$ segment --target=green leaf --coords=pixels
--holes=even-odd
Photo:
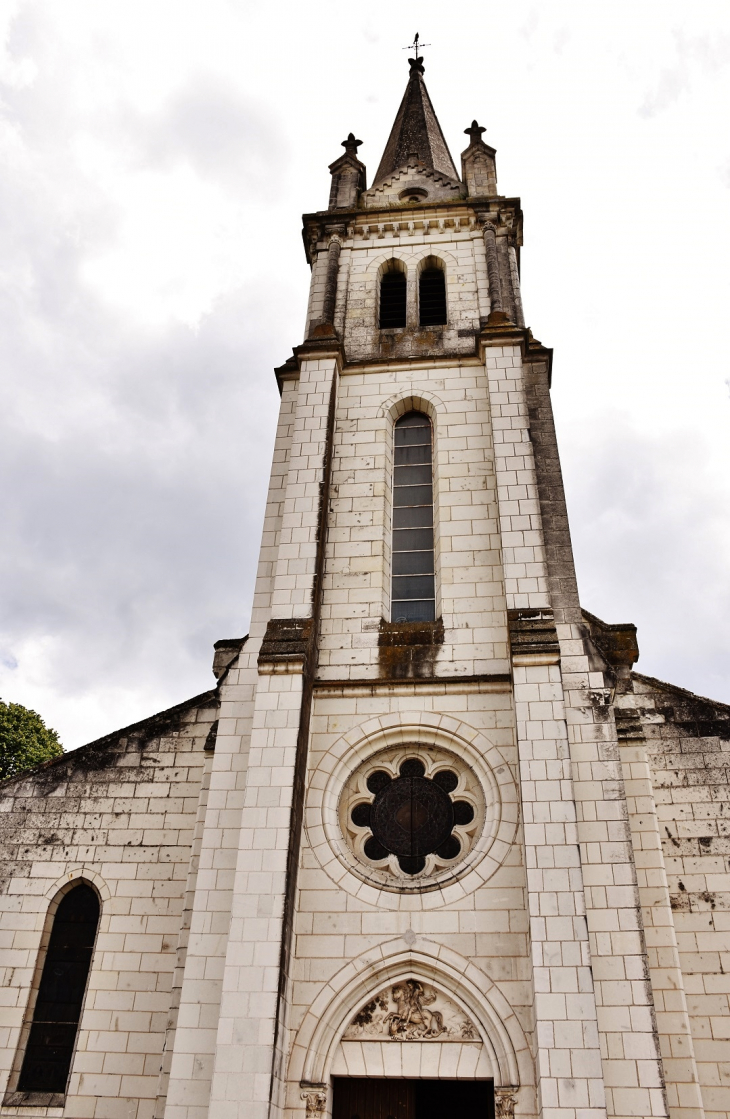
[[[34,711],[19,704],[3,702],[0,698],[0,781],[26,772],[62,754],[63,750],[56,731],[46,726],[42,718]]]

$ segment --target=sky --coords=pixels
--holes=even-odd
[[[273,371],[302,339],[309,274],[300,239],[301,213],[327,207],[330,164],[350,130],[364,142],[358,153],[373,176],[407,80],[406,45],[420,32],[430,94],[455,161],[468,142],[462,132],[476,116],[498,154],[499,192],[521,198],[526,220],[522,275],[526,318],[536,337],[554,349],[553,395],[582,603],[605,620],[638,625],[640,671],[730,703],[730,360],[725,348],[730,297],[730,7],[726,2],[522,0],[444,5],[433,0],[388,8],[331,2],[267,4],[254,0],[0,0],[0,697],[37,709],[70,749],[210,688],[213,641],[246,633],[278,405]]]

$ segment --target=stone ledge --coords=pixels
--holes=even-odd
[[[461,694],[510,693],[512,688],[512,678],[508,672],[466,676],[438,676],[422,679],[413,678],[384,680],[380,679],[323,679],[315,680],[313,685],[317,696],[343,696],[367,694],[374,695],[443,695],[453,691]]]
[[[608,624],[582,608],[581,613],[584,621],[587,625],[591,638],[598,649],[612,666],[617,667],[623,666],[630,668],[639,658],[639,651],[636,626],[631,623]]]
[[[297,618],[279,619],[271,618],[268,624],[258,657],[259,672],[265,674],[276,672],[302,671],[310,653],[313,634],[313,620],[309,618]]]
[[[526,609],[508,610],[508,623],[512,663],[517,666],[545,665],[559,663],[560,657],[560,650],[553,612],[549,609]]]

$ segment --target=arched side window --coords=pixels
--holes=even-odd
[[[435,621],[435,596],[432,461],[432,426],[428,416],[413,410],[402,416],[395,425],[393,504],[392,587],[391,620],[395,622]]]
[[[443,269],[433,257],[425,261],[419,277],[419,322],[421,326],[445,325],[447,321],[445,274]]]
[[[406,327],[407,288],[407,281],[405,272],[396,260],[391,260],[386,266],[380,280],[379,307],[379,329],[398,328]]]
[[[58,907],[54,919],[18,1084],[18,1091],[64,1093],[69,1075],[98,924],[100,910],[98,897],[91,887],[82,883],[65,894]]]

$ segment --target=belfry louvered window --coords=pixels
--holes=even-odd
[[[379,325],[380,329],[397,328],[405,327],[406,322],[407,283],[405,272],[393,269],[382,274],[380,285],[380,296]]]
[[[58,907],[54,919],[18,1084],[18,1091],[57,1093],[65,1092],[74,1050],[99,917],[99,901],[93,889],[82,883],[65,894]]]
[[[421,326],[443,325],[447,323],[446,303],[445,273],[440,267],[427,267],[421,271],[419,279],[419,321]]]
[[[393,505],[392,592],[391,618],[393,622],[435,621],[435,595],[432,462],[432,428],[429,417],[414,410],[402,416],[395,425]]]

